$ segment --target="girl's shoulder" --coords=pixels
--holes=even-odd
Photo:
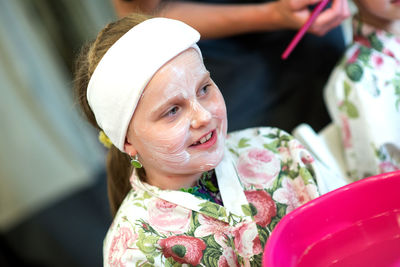
[[[229,133],[226,143],[226,151],[231,154],[237,169],[238,173],[242,180],[248,178],[259,182],[259,177],[263,177],[272,183],[277,178],[282,179],[287,176],[293,179],[301,176],[309,183],[313,183],[310,172],[314,165],[314,159],[310,152],[296,139],[291,135],[285,131],[278,128],[270,127],[257,127]],[[268,188],[271,184],[267,183],[264,188]]]
[[[270,150],[274,152],[278,152],[277,148],[282,145],[285,145],[292,140],[294,140],[293,136],[281,129],[273,127],[252,127],[254,128],[249,128],[232,132],[227,135],[226,142],[228,147],[235,147],[239,149],[254,147],[262,147]]]
[[[239,130],[233,131],[227,134],[227,139],[234,139],[240,137],[249,137],[247,138],[256,137],[266,137],[271,136],[279,132],[280,133],[284,134],[289,135],[287,132],[281,129],[274,127],[265,126],[261,126],[259,127],[253,127]],[[267,135],[269,136],[264,136]]]

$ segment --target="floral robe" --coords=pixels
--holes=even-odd
[[[342,141],[345,160],[349,177],[354,180],[382,173],[400,169],[400,37],[391,34],[354,20],[354,40],[352,44],[347,50],[342,60],[333,72],[325,89],[325,98],[329,112],[333,121],[341,130]]]
[[[163,190],[140,181],[136,174],[131,175],[131,183],[133,188],[128,194],[119,209],[104,241],[104,266],[261,266],[263,248],[272,230],[283,216],[296,208],[319,195],[316,184],[317,174],[314,160],[308,151],[296,140],[286,133],[275,128],[253,128],[229,134],[226,143],[226,151],[222,161],[215,170],[223,206],[203,199],[187,192],[170,190]]]

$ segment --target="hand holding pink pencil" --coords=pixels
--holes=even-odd
[[[309,28],[310,27],[321,12],[326,6],[329,2],[331,0],[322,0],[315,8],[308,19],[305,23],[296,34],[283,53],[281,57],[283,60],[287,59],[290,54],[302,38]]]

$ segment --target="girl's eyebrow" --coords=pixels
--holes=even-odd
[[[206,69],[202,75],[201,79],[199,79],[197,86],[198,87],[202,85],[201,84],[205,82],[206,80],[211,79],[210,74],[211,73],[207,70]],[[196,90],[197,92],[198,88]]]
[[[185,98],[180,94],[178,94],[176,95],[167,99],[167,100],[160,104],[152,108],[152,109],[150,112],[150,116],[157,115],[158,115],[159,111],[162,110],[166,109],[167,107],[173,103],[175,103]],[[203,83],[206,79],[210,79],[210,72],[207,70],[205,70],[203,76],[199,81],[199,84]]]
[[[175,103],[183,99],[184,97],[180,94],[176,95],[172,97],[170,97],[165,101],[164,101],[160,104],[152,108],[152,109],[150,112],[150,114],[151,116],[156,115],[165,109],[173,103]]]

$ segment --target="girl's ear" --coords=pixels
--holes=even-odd
[[[129,142],[127,138],[125,140],[124,146],[124,150],[128,155],[133,156],[137,154],[137,151],[131,143]]]

